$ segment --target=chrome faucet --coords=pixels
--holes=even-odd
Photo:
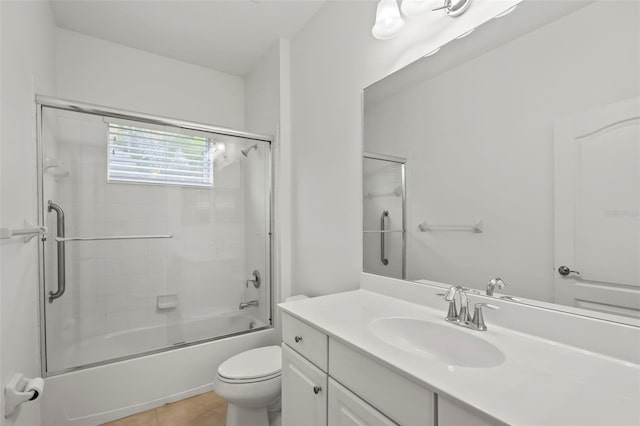
[[[501,278],[497,277],[498,278],[491,279],[488,284],[486,290],[486,295],[489,296],[493,296],[495,287],[498,286],[498,289],[503,289],[507,286],[506,284]]]
[[[240,303],[239,308],[241,310],[242,310],[250,306],[259,306],[259,301],[257,300],[250,300],[252,301],[242,302]]]
[[[445,321],[457,323],[462,321],[465,322],[471,319],[468,312],[468,299],[466,293],[467,289],[460,286],[451,286],[445,295],[443,294],[445,301],[449,301],[449,309]],[[458,311],[455,299],[456,295],[459,295],[460,303],[460,307]]]
[[[449,309],[445,321],[461,326],[475,330],[482,331],[487,331],[482,312],[482,307],[497,310],[499,307],[485,303],[479,303],[475,304],[474,314],[472,318],[469,313],[469,299],[467,296],[467,292],[478,294],[480,293],[476,291],[467,289],[460,286],[451,286],[446,293],[437,295],[442,296],[445,301],[449,302]],[[456,304],[456,295],[459,295],[460,301],[460,308],[458,311]]]
[[[449,309],[446,317],[445,318],[446,321],[455,323],[466,322],[471,319],[468,312],[468,299],[466,293],[469,290],[460,286],[453,286],[444,294],[438,294],[443,296],[445,301],[449,302]],[[459,294],[460,306],[458,311],[455,298]]]

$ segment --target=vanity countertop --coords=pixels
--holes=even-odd
[[[640,425],[640,365],[616,359],[494,325],[491,320],[495,312],[485,312],[488,331],[478,332],[444,322],[446,306],[438,310],[369,291],[359,290],[280,304],[282,310],[320,330],[411,379],[440,394],[452,397],[500,421],[515,425]],[[419,319],[445,325],[481,338],[497,347],[503,352],[505,360],[498,366],[487,368],[470,368],[448,365],[444,362],[400,349],[384,341],[371,332],[370,324],[377,319],[392,317]]]

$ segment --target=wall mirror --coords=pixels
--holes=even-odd
[[[495,290],[495,297],[509,297],[515,302],[536,304],[636,325],[640,325],[640,1],[531,1],[524,1],[510,14],[487,22],[465,37],[449,42],[433,55],[422,58],[364,90],[364,162],[363,173],[364,271],[414,281],[461,285],[484,293],[490,280],[500,277],[508,287]]]

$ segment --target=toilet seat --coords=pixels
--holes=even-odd
[[[218,374],[218,380],[221,382],[232,384],[255,383],[271,380],[280,377],[282,373],[277,373],[272,375],[263,377],[261,378],[239,379],[226,378]]]
[[[228,359],[219,366],[218,371],[219,380],[228,383],[247,383],[265,381],[281,376],[281,348],[278,346],[267,346],[246,351],[236,355]]]

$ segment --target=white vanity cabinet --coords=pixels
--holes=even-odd
[[[345,426],[365,425],[378,426],[399,424],[429,426],[433,425],[433,393],[398,375],[364,355],[354,351],[342,343],[334,340],[310,325],[285,313],[283,319],[282,410],[282,426],[336,425]]]
[[[423,426],[495,426],[503,424],[475,410],[447,397],[437,395],[422,385],[378,362],[373,358],[338,340],[333,339],[311,325],[283,312],[282,413],[282,426],[391,426],[395,425],[410,426],[418,425]]]
[[[333,379],[329,377],[328,390],[328,425],[337,426],[396,426],[397,424],[392,421],[363,400]]]
[[[438,411],[438,426],[460,426],[464,425],[483,426],[501,426],[505,424],[488,417],[462,404],[442,396],[439,396],[437,401]]]
[[[303,426],[327,426],[327,374],[312,364],[285,344],[283,344],[282,376],[282,426]]]

